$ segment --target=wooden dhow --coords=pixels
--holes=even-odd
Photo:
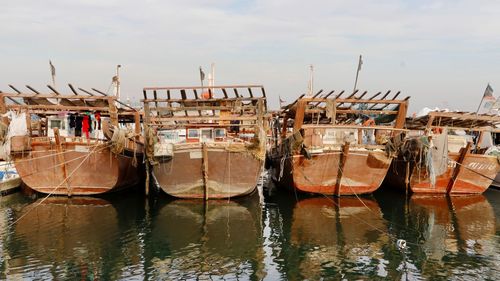
[[[213,199],[234,197],[249,194],[255,190],[265,160],[266,130],[266,100],[263,86],[244,86],[177,87],[158,87],[144,88],[144,95],[145,127],[148,159],[147,168],[152,167],[151,173],[156,185],[169,195],[181,198]]]
[[[407,120],[407,126],[410,131],[398,154],[398,158],[394,160],[387,179],[388,184],[400,189],[415,193],[468,194],[480,194],[488,188],[500,170],[499,158],[500,150],[495,147],[492,137],[492,132],[498,132],[497,126],[500,122],[500,116],[496,115],[480,114],[465,112],[455,112],[433,111],[425,115],[413,118]]]
[[[2,149],[4,156],[13,161],[21,179],[29,188],[42,193],[60,195],[95,195],[117,190],[139,183],[141,178],[140,161],[143,148],[140,139],[140,113],[128,106],[119,102],[115,96],[110,96],[98,90],[89,91],[69,85],[72,94],[64,95],[49,85],[50,93],[44,94],[27,85],[31,93],[24,93],[14,87],[9,85],[14,92],[10,93],[0,92],[0,113],[4,114],[2,118]],[[69,132],[68,114],[88,114],[95,113],[100,116],[102,130],[98,130],[94,137],[76,136]],[[133,128],[129,130],[125,129],[123,124],[133,124]],[[11,116],[10,120],[5,115]]]
[[[273,168],[272,177],[278,186],[302,192],[339,196],[370,193],[379,188],[389,168],[392,158],[386,148],[387,142],[403,130],[409,97],[402,99],[397,99],[401,92],[391,95],[390,91],[383,94],[379,92],[366,99],[367,92],[356,91],[343,98],[344,91],[337,94],[332,91],[322,97],[318,97],[323,91],[319,91],[314,97],[301,97],[291,104],[285,107],[276,119],[272,122],[273,146],[268,158]]]

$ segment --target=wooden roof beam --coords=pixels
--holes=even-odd
[[[78,95],[77,91],[75,89],[72,84],[68,84],[68,85],[70,89],[73,93],[74,95]]]
[[[61,95],[55,88],[50,85],[47,85],[47,87],[51,90],[57,95]]]
[[[95,95],[90,92],[82,88],[78,88],[79,90],[89,95],[89,96],[93,96]]]
[[[91,88],[93,91],[103,96],[109,96],[107,94],[97,89],[93,88]]]
[[[12,85],[11,84],[7,85],[16,92],[16,93],[21,94],[21,91],[20,91]]]
[[[40,95],[42,94],[36,90],[32,87],[28,85],[26,85],[27,88],[35,93],[35,94]]]

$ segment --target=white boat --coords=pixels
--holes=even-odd
[[[21,180],[13,164],[13,163],[8,162],[4,161],[0,161],[0,193],[3,194],[10,193],[21,185]]]

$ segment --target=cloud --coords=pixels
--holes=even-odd
[[[116,64],[123,64],[122,90],[138,100],[143,86],[160,85],[198,84],[197,68],[201,65],[207,66],[212,62],[216,62],[218,82],[226,84],[241,83],[262,83],[267,87],[272,107],[276,107],[278,94],[290,100],[306,90],[308,75],[306,66],[312,63],[316,66],[316,88],[335,89],[352,89],[358,54],[364,54],[365,62],[360,78],[360,86],[373,91],[395,89],[412,96],[411,110],[446,102],[453,108],[476,110],[472,104],[478,103],[487,82],[500,86],[499,69],[500,17],[500,4],[493,1],[428,1],[397,1],[393,0],[371,1],[342,1],[320,0],[307,2],[278,0],[168,1],[44,1],[23,0],[4,2],[0,14],[0,35],[4,39],[0,49],[2,54],[1,89],[9,83],[44,85],[49,81],[48,60],[52,59],[58,70],[58,81],[71,82],[87,87],[108,88]]]

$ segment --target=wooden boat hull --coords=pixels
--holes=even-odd
[[[339,169],[341,155],[341,151],[334,151],[326,153],[317,154],[313,154],[311,159],[307,159],[302,155],[295,155],[289,160],[284,161],[284,168],[281,167],[281,159],[276,157],[273,161],[275,174],[273,177],[277,182],[279,186],[295,189],[301,192],[313,193],[329,195],[345,195],[364,194],[373,192],[379,188],[387,172],[391,162],[391,158],[387,157],[385,151],[354,150],[356,151],[350,151],[346,159],[343,169]],[[340,171],[343,172],[339,183],[337,192],[337,184]],[[284,170],[280,178],[281,169]]]
[[[500,170],[500,165],[498,162],[497,157],[477,154],[466,154],[464,161],[450,192],[452,194],[481,194],[491,185],[492,181]],[[443,194],[447,193],[448,186],[452,178],[453,173],[455,169],[455,164],[459,157],[458,153],[450,153],[448,157],[454,161],[448,161],[448,168],[443,174],[436,176],[436,182],[433,187],[430,178],[426,169],[417,167],[413,165],[410,169],[409,188],[413,193],[439,193]],[[406,188],[405,181],[405,170],[407,165],[405,161],[398,160],[393,162],[393,168],[390,169],[390,173],[388,180],[390,184],[404,190]]]
[[[262,162],[247,151],[238,152],[228,151],[223,148],[207,148],[206,159],[204,159],[202,147],[176,150],[172,158],[162,161],[157,165],[155,165],[152,172],[157,184],[163,191],[172,196],[180,198],[199,198],[216,199],[233,197],[246,195],[252,193],[256,187],[262,167]],[[204,178],[204,162],[207,161],[207,167],[206,178]]]
[[[119,190],[139,183],[141,176],[140,165],[133,166],[133,156],[113,153],[107,144],[80,144],[65,144],[62,152],[55,151],[49,143],[38,145],[33,145],[32,150],[12,155],[19,175],[24,183],[35,191],[48,194],[73,196],[88,195],[95,195]],[[141,158],[138,153],[137,159]]]

